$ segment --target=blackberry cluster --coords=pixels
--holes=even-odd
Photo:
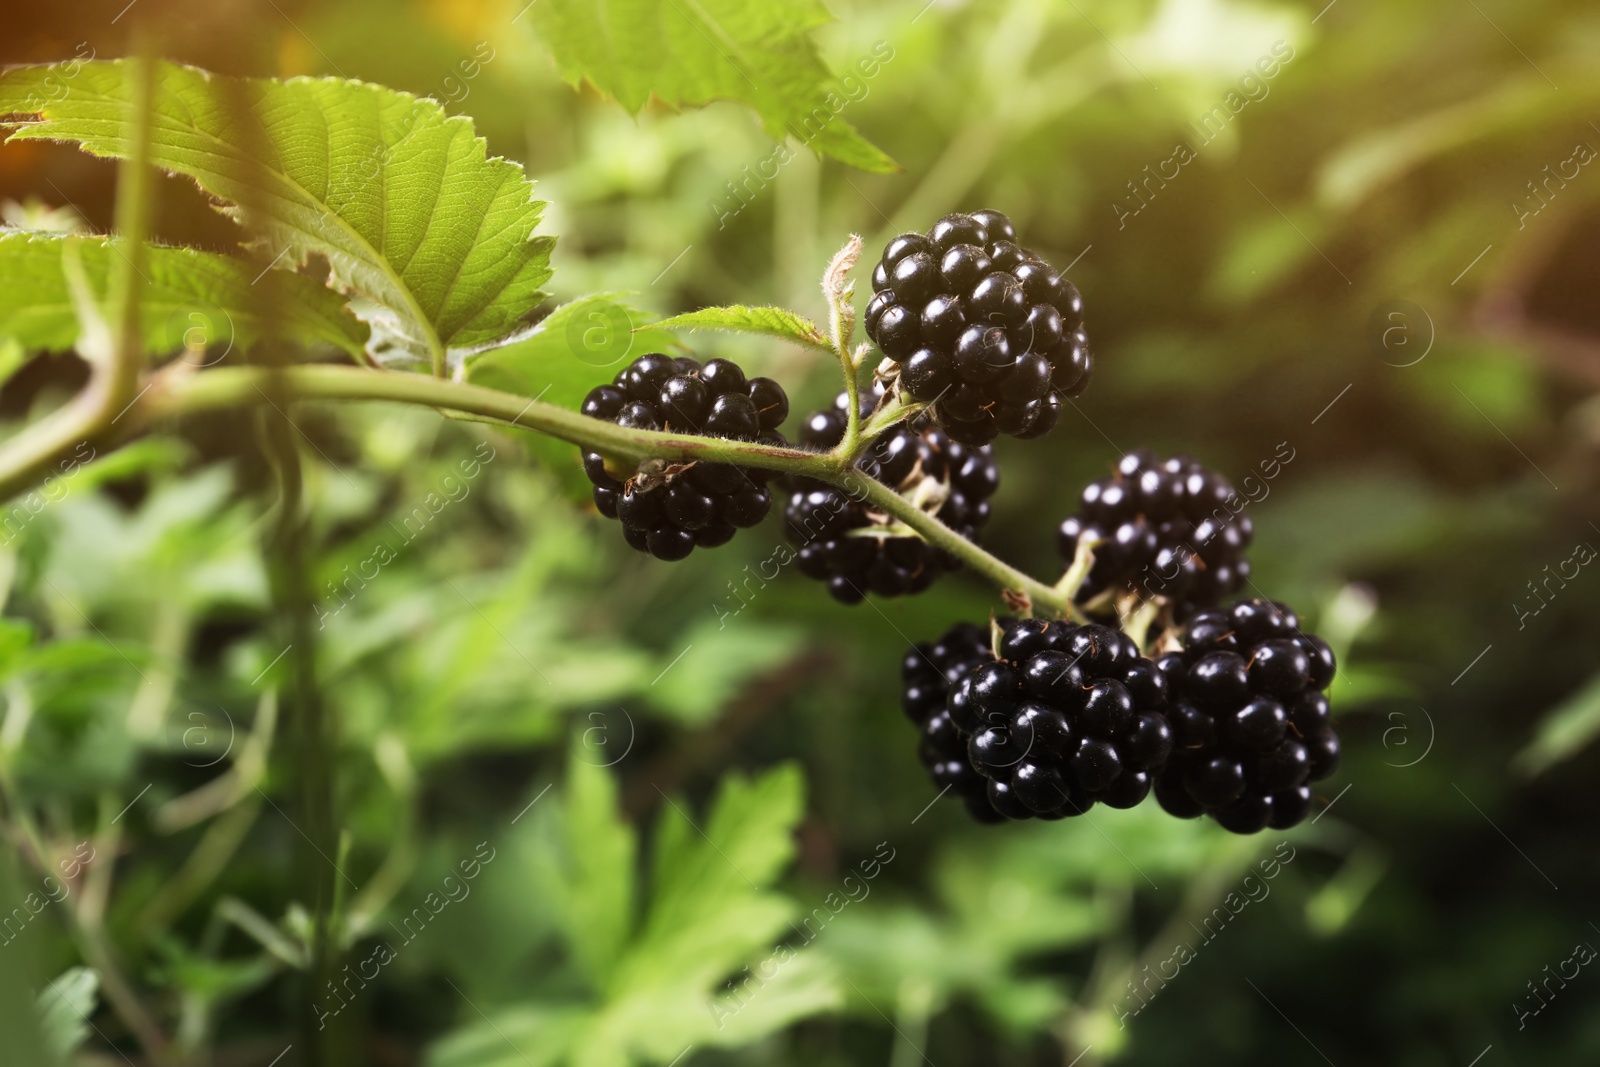
[[[904,233],[890,241],[872,275],[873,296],[863,316],[868,337],[897,365],[900,387],[919,401],[933,402],[928,410],[955,442],[982,446],[1003,432],[1023,439],[1044,436],[1059,420],[1064,398],[1080,395],[1092,377],[1092,359],[1082,324],[1082,299],[1077,289],[1035,253],[1018,246],[1012,221],[995,210],[941,217],[926,234]]]
[[[1174,733],[1167,719],[1168,680],[1122,632],[1103,625],[1032,620],[1001,620],[997,658],[991,651],[982,628],[958,624],[934,646],[916,646],[903,662],[903,709],[921,727],[920,756],[940,788],[953,787],[979,821],[1031,818],[1057,819],[1083,814],[1100,801],[1114,808],[1133,808],[1147,797],[1173,749]]]
[[[1250,576],[1250,564],[1243,554],[1253,538],[1253,521],[1233,508],[1241,498],[1225,477],[1180,454],[1163,461],[1143,448],[1123,455],[1113,476],[1091,483],[1082,493],[1080,511],[1060,524],[1057,551],[1070,564],[1080,539],[1086,536],[1103,540],[1095,549],[1094,564],[1075,599],[1087,603],[1109,590],[1136,593],[1143,598],[1164,597],[1173,603],[1173,616],[1179,621],[1237,591]]]
[[[621,521],[626,542],[665,561],[688,557],[695,547],[714,547],[727,543],[738,529],[758,525],[770,511],[769,471],[708,462],[636,469],[633,464],[620,465],[593,451],[583,455],[584,471],[595,487],[592,498],[601,514]],[[638,429],[675,431],[785,445],[777,430],[788,414],[788,399],[781,385],[768,377],[747,378],[736,363],[718,358],[706,362],[654,353],[640,357],[617,375],[612,384],[595,387],[583,401],[582,414]]]
[[[957,559],[915,536],[891,536],[882,516],[842,488],[799,477],[785,510],[788,539],[799,548],[797,560],[801,573],[824,582],[833,598],[847,604],[859,603],[869,591],[884,597],[921,593],[943,573],[960,568]],[[943,497],[934,514],[969,541],[976,541],[979,528],[990,519],[990,499],[999,486],[999,469],[988,446],[971,447],[952,440],[949,434],[923,419],[900,424],[877,440],[856,465],[863,474],[914,497],[926,489],[931,501]],[[833,408],[812,413],[800,427],[801,446],[820,450],[835,447],[845,434],[848,397],[841,393]]]
[[[1171,723],[1179,748],[1154,785],[1158,801],[1167,812],[1186,819],[1208,814],[1229,831],[1252,834],[1266,827],[1285,830],[1305,819],[1313,799],[1309,784],[1330,776],[1337,767],[1341,744],[1330,724],[1329,702],[1323,692],[1335,675],[1335,658],[1325,640],[1300,631],[1296,614],[1281,604],[1253,597],[1233,604],[1229,609],[1199,612],[1187,625],[1182,650],[1159,658],[1158,665],[1172,694]]]

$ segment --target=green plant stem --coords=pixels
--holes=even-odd
[[[853,455],[858,454],[864,445],[860,415],[859,375],[854,365],[848,349],[844,349],[839,352],[847,400],[845,433],[839,447],[841,451]]]
[[[855,475],[834,482],[872,506],[886,512],[914,530],[929,543],[954,555],[970,568],[990,579],[1004,590],[1024,594],[1034,609],[1057,615],[1067,615],[1069,601],[1049,585],[1032,578],[972,543],[931,514],[920,509],[893,489],[871,478]]]
[[[313,365],[274,369],[239,367],[160,377],[136,406],[135,427],[187,413],[253,403],[265,397],[264,389],[278,389],[284,396],[306,399],[383,400],[449,409],[540,432],[601,452],[641,458],[654,456],[683,462],[707,460],[807,475],[842,488],[897,519],[1007,591],[1024,595],[1035,609],[1059,615],[1070,613],[1070,598],[1062,590],[1028,576],[969,541],[888,487],[862,475],[853,466],[859,455],[840,447],[823,454],[748,442],[626,428],[545,403],[473,385],[443,381],[422,375],[338,366]]]
[[[544,434],[612,455],[639,459],[657,457],[683,462],[704,461],[724,462],[823,477],[841,465],[833,454],[683,434],[630,429],[543,402],[470,384],[435,379],[425,375],[341,366],[313,365],[273,370],[251,367],[220,368],[187,375],[162,375],[135,408],[137,426],[182,413],[231,407],[262,401],[264,388],[273,383],[293,397],[308,399],[384,400],[454,410]],[[0,480],[0,497],[10,488],[7,480]]]
[[[149,159],[150,100],[153,93],[153,63],[147,52],[139,53],[131,82],[134,132],[131,157],[119,166],[115,221],[120,254],[110,279],[111,312],[109,322],[84,281],[81,267],[69,271],[69,284],[79,316],[82,335],[78,348],[90,367],[89,381],[73,400],[0,445],[0,491],[7,498],[64,470],[63,461],[112,427],[134,397],[143,361],[140,321],[151,182]]]
[[[284,627],[279,636],[287,639],[286,718],[298,789],[296,827],[307,846],[297,849],[296,880],[311,916],[310,953],[305,974],[305,991],[298,1011],[307,1067],[331,1067],[346,1060],[339,1054],[344,1025],[326,1026],[318,1019],[316,1005],[335,976],[338,952],[336,933],[338,887],[334,878],[337,834],[333,814],[334,797],[331,724],[317,680],[313,598],[310,587],[307,536],[303,511],[303,482],[298,446],[287,415],[293,394],[283,386],[277,372],[271,370],[262,395],[271,399],[272,408],[258,407],[263,442],[279,480],[278,510],[268,545],[270,582],[274,606]]]
[[[151,1065],[166,1067],[169,1048],[163,1033],[124,975],[117,956],[105,934],[102,917],[116,845],[114,833],[103,827],[96,840],[94,864],[70,890],[75,901],[66,911],[68,927],[84,961],[98,972],[105,1000],[141,1046]],[[11,820],[27,847],[17,851],[44,874],[55,878],[62,873],[55,862],[56,854],[21,800],[8,764],[0,757],[0,792],[9,810]],[[96,877],[99,883],[91,894],[88,883]],[[93,904],[90,898],[98,898],[99,904]]]
[[[157,1024],[147,1011],[127,979],[102,925],[97,921],[92,924],[80,921],[73,924],[76,943],[86,963],[97,972],[104,995],[114,1012],[133,1033],[153,1064],[168,1064],[168,1045]]]
[[[855,313],[853,303],[853,284],[849,280],[849,274],[859,259],[864,244],[858,235],[852,233],[845,244],[834,256],[824,274],[823,291],[829,307],[829,343],[841,365],[847,399],[845,432],[838,450],[855,457],[863,447],[860,413],[859,369],[851,348],[855,324]]]

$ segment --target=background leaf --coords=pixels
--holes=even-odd
[[[565,857],[565,877],[559,881],[556,899],[563,904],[561,921],[580,967],[602,988],[631,930],[634,889],[635,838],[631,827],[620,817],[616,784],[609,771],[599,766],[579,742],[569,762],[567,788],[563,803],[563,838],[558,855]]]
[[[373,326],[372,351],[383,359],[444,363],[447,352],[491,344],[509,336],[545,295],[538,289],[551,275],[548,260],[553,238],[532,236],[544,206],[518,164],[490,157],[468,120],[450,117],[434,102],[362,82],[304,78],[277,81],[231,78],[164,63],[157,76],[151,154],[154,165],[192,177],[249,231],[262,262],[292,268],[317,255],[327,260],[335,288],[357,297],[356,312]],[[10,138],[72,141],[95,155],[122,157],[130,151],[130,66],[124,61],[83,63],[68,92],[55,101],[48,96],[52,67],[23,67],[0,73],[0,115],[21,115]]]
[[[1549,711],[1540,723],[1533,739],[1516,757],[1513,765],[1526,776],[1538,775],[1553,765],[1571,757],[1593,741],[1600,732],[1600,675],[1596,675],[1568,699]]]
[[[837,115],[846,104],[808,35],[830,19],[818,0],[699,0],[693,4],[669,0],[617,0],[601,5],[582,0],[542,0],[528,10],[531,20],[552,51],[563,78],[575,85],[585,78],[636,114],[652,95],[673,106],[706,104],[716,99],[735,99],[757,110],[769,135],[780,140],[791,136],[808,143],[814,150],[866,171],[891,172],[896,164]]]
[[[505,1067],[525,1061],[524,1049],[538,1049],[536,1063],[609,1064],[670,1061],[691,1045],[743,1045],[840,1002],[831,967],[803,950],[771,951],[775,940],[786,936],[797,904],[770,887],[794,855],[793,833],[803,812],[803,782],[797,767],[788,764],[750,780],[738,774],[725,778],[703,822],[694,819],[684,801],[665,798],[658,823],[650,898],[638,933],[621,945],[614,936],[625,931],[627,875],[635,862],[631,834],[619,819],[610,771],[590,765],[576,749],[569,768],[563,814],[542,813],[541,818],[559,826],[559,852],[570,859],[557,892],[564,935],[581,965],[590,972],[619,946],[622,950],[600,993],[587,1007],[553,1011],[532,1005],[514,1007],[468,1026],[434,1049],[432,1067]],[[759,989],[735,987],[736,1004],[720,991],[725,977],[745,978],[741,965],[757,963],[756,957],[782,962]],[[592,854],[578,863],[571,862],[583,850]]]
[[[267,333],[314,349],[332,347],[355,355],[361,352],[369,330],[345,309],[342,298],[309,278],[282,272],[266,272],[251,262],[194,249],[152,246],[147,249],[142,317],[146,350],[159,356],[197,345],[207,349],[196,360],[221,359],[230,345],[245,346]],[[111,268],[122,254],[115,239],[0,230],[0,339],[15,341],[26,350],[68,350],[77,343],[79,327],[62,267],[62,258],[69,245],[75,248],[91,291],[104,300]]]
[[[53,1051],[64,1057],[69,1055],[88,1037],[89,1019],[96,1010],[99,980],[95,972],[85,967],[74,967],[51,980],[38,995],[38,1008],[45,1039]]]
[[[633,325],[639,315],[616,293],[595,293],[559,306],[525,334],[508,343],[465,357],[459,375],[466,381],[577,410],[591,388],[608,383],[644,348],[634,338]],[[555,471],[573,499],[587,500],[593,486],[583,478],[575,446],[541,434],[528,433],[519,435],[529,453]]]

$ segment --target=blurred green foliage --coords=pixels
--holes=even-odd
[[[988,546],[1036,575],[1051,574],[1055,524],[1122,450],[1188,451],[1239,480],[1286,442],[1296,454],[1253,507],[1255,586],[1300,608],[1341,651],[1334,701],[1348,749],[1327,816],[1289,836],[1297,858],[1134,1016],[1135,985],[1279,845],[1137,810],[1066,823],[979,828],[928,786],[896,698],[903,648],[993,608],[991,590],[960,576],[916,600],[839,608],[798,575],[760,571],[782,534],[776,522],[673,567],[639,558],[567,492],[578,473],[573,449],[414,410],[305,404],[289,412],[305,471],[319,688],[337,721],[338,932],[353,969],[392,950],[378,977],[317,998],[356,1064],[1238,1063],[1469,1064],[1594,1062],[1600,1037],[1586,974],[1519,1030],[1514,1006],[1594,923],[1597,575],[1542,585],[1597,519],[1600,174],[1545,180],[1582,142],[1600,147],[1600,14],[1578,2],[1321,6],[1203,0],[840,3],[811,36],[831,71],[880,60],[841,115],[904,170],[863,174],[791,146],[774,174],[770,113],[728,102],[680,111],[594,79],[637,112],[566,85],[521,5],[345,2],[157,12],[165,54],[231,74],[341,74],[440,97],[538,181],[560,302],[616,293],[635,323],[712,304],[784,305],[820,317],[819,271],[851,231],[869,247],[951,209],[997,206],[1084,290],[1098,382],[1046,441],[1000,443],[1004,477]],[[91,951],[103,945],[191,1062],[269,1063],[292,1042],[312,907],[295,882],[297,754],[277,724],[286,639],[265,562],[279,496],[251,415],[193,417],[174,436],[94,458],[3,516],[0,765],[14,872],[0,874],[6,912],[86,842],[103,858],[0,950],[0,1026],[28,1064],[79,1043],[82,1063],[139,1055]],[[0,148],[0,192],[78,210],[97,233],[109,230],[113,167],[35,143]],[[838,389],[828,357],[776,341],[681,333],[676,341],[781,378],[804,412]],[[103,57],[122,50],[107,10],[21,14],[7,61],[54,61],[87,35]],[[61,358],[0,351],[10,374],[0,414],[17,423],[62,401],[77,379]],[[240,234],[178,181],[161,186],[160,237],[226,252]],[[544,328],[471,373],[555,382],[572,404],[589,378],[543,372],[565,302]],[[54,978],[91,1029],[44,996],[34,1016],[16,1012]],[[729,91],[656,93],[686,106]]]

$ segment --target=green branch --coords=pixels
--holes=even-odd
[[[474,385],[443,381],[424,375],[315,364],[279,369],[244,367],[215,369],[194,373],[182,368],[159,375],[131,411],[130,428],[142,428],[153,422],[185,414],[255,403],[271,391],[301,399],[380,400],[421,405],[474,415],[509,426],[541,432],[591,450],[637,458],[657,457],[683,462],[712,461],[805,475],[840,487],[866,503],[889,514],[1009,593],[1021,595],[1027,605],[1056,615],[1072,614],[1070,590],[1038,581],[983,550],[891,488],[861,474],[854,465],[858,455],[842,446],[820,453],[750,442],[627,428],[546,403]],[[0,488],[11,485],[0,473]]]
[[[150,146],[151,100],[154,89],[154,64],[147,54],[132,61],[132,151],[119,168],[115,218],[122,254],[110,273],[110,318],[89,286],[75,242],[69,239],[63,250],[62,266],[80,326],[77,350],[90,368],[90,380],[73,400],[0,445],[0,500],[71,468],[58,465],[116,423],[134,397],[143,363],[141,319],[151,187]]]
[[[863,475],[853,475],[838,483],[870,505],[886,512],[914,530],[932,545],[948,552],[973,570],[995,582],[1002,590],[1024,594],[1030,607],[1056,615],[1067,615],[1071,610],[1070,599],[1048,584],[1037,581],[984,550],[886,485]]]
[[[596,451],[633,458],[657,457],[684,462],[699,460],[732,463],[825,478],[846,469],[837,455],[725,439],[626,428],[547,403],[476,385],[439,380],[426,375],[329,365],[298,366],[280,369],[249,367],[221,368],[192,373],[179,364],[173,370],[157,376],[153,386],[129,414],[134,426],[192,411],[217,409],[258,402],[271,388],[280,388],[296,398],[316,399],[385,400],[453,410],[522,429],[540,432]],[[0,490],[8,484],[0,474]]]

